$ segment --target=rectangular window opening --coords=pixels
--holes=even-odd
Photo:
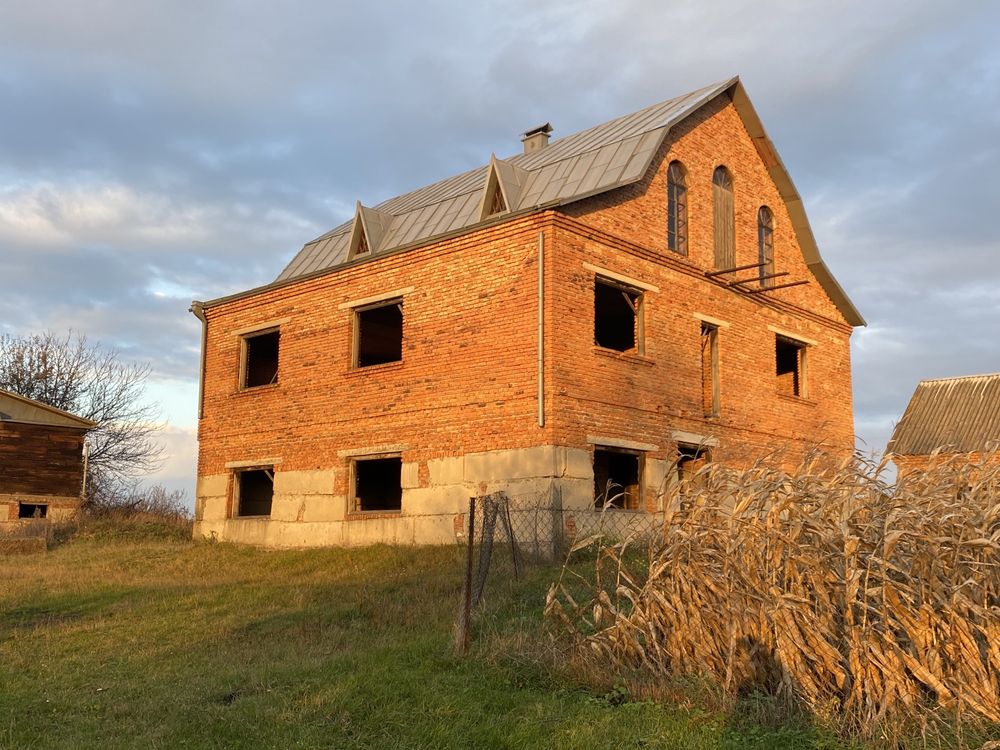
[[[236,517],[265,517],[270,516],[272,507],[274,475],[272,467],[242,470],[236,473]]]
[[[43,519],[47,517],[48,504],[38,503],[29,503],[19,502],[18,507],[18,519]]]
[[[705,464],[711,460],[710,452],[707,447],[683,443],[678,443],[677,450],[677,477],[680,482],[690,481]]]
[[[638,290],[598,278],[595,282],[594,313],[595,326],[594,337],[597,346],[622,352],[635,351],[642,353],[642,293]]]
[[[354,511],[359,512],[397,512],[401,510],[402,489],[401,484],[401,470],[402,462],[400,456],[363,459],[354,460]]]
[[[636,510],[640,508],[642,456],[640,452],[611,448],[595,447],[593,462],[595,507],[599,509],[608,508],[615,508],[627,510]]]
[[[806,382],[807,344],[780,336],[776,336],[775,353],[777,392],[785,395],[801,397],[806,397]]]
[[[242,387],[248,389],[277,383],[280,334],[277,329],[263,332],[243,336],[243,378]]]
[[[701,323],[701,353],[703,410],[706,417],[716,417],[720,415],[721,404],[720,370],[718,340],[718,328],[708,323]]]
[[[394,300],[380,305],[355,310],[355,368],[402,361],[403,320],[403,305],[401,300]]]

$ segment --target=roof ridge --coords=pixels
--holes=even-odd
[[[952,376],[948,377],[923,379],[919,381],[919,384],[956,381],[961,380],[967,380],[1000,377],[1000,372],[995,372],[993,373],[989,373],[969,375]]]

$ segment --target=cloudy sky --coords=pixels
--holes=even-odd
[[[153,365],[148,397],[162,404],[168,460],[157,478],[170,486],[193,490],[199,328],[187,305],[271,281],[303,243],[348,218],[356,198],[370,204],[519,150],[518,132],[547,119],[565,135],[738,72],[803,196],[824,258],[870,324],[853,337],[857,436],[872,450],[883,447],[917,379],[1000,371],[1000,50],[1000,4],[990,2],[723,0],[408,2],[101,0],[0,2],[0,333],[76,329]]]

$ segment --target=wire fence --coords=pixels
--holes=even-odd
[[[617,541],[629,539],[641,542],[651,541],[662,530],[662,514],[623,509],[611,502],[589,508],[563,508],[557,494],[552,492],[514,498],[502,491],[471,498],[463,521],[467,541],[463,591],[455,631],[457,652],[464,653],[468,647],[473,620],[483,611],[492,591],[506,590],[536,576],[540,569],[556,570],[563,564],[570,549],[583,539]]]

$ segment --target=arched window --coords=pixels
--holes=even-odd
[[[715,169],[713,176],[713,211],[714,253],[715,267],[721,269],[727,269],[736,267],[733,187],[731,176],[726,167],[720,166]]]
[[[762,286],[769,286],[773,283],[773,279],[767,277],[774,273],[774,257],[773,236],[774,232],[773,221],[773,214],[767,206],[761,206],[758,212],[758,255],[760,282]]]
[[[667,232],[667,243],[668,249],[684,256],[688,255],[687,242],[687,191],[684,168],[679,161],[672,161],[668,167],[667,204],[668,221]]]

